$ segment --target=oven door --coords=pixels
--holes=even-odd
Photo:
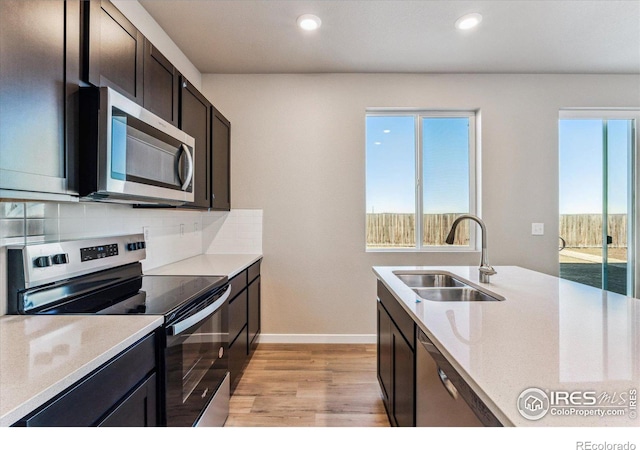
[[[227,418],[229,401],[228,374],[228,333],[227,300],[232,289],[228,286],[208,299],[205,305],[201,305],[185,317],[181,317],[175,322],[166,325],[166,347],[164,353],[165,379],[165,411],[166,425],[171,427],[180,426],[188,427],[201,425],[222,426]]]

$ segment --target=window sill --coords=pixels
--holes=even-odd
[[[468,247],[434,247],[430,248],[424,248],[420,249],[416,248],[366,248],[365,251],[367,253],[479,253],[481,250]]]

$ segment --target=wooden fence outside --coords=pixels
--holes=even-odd
[[[367,214],[366,246],[378,248],[393,247],[415,247],[415,214],[390,213]],[[600,247],[602,243],[602,216],[595,214],[581,214],[577,215],[560,215],[560,235],[566,242],[566,246],[572,248],[579,248]],[[446,245],[444,241],[451,227],[452,223],[459,214],[425,214],[423,222],[423,235],[428,245]],[[608,235],[612,237],[612,243],[609,247],[620,248],[627,248],[627,214],[615,214],[609,216],[608,225]],[[463,221],[459,226],[456,236],[455,245],[467,245],[469,237],[469,221]]]
[[[377,248],[392,247],[415,247],[415,214],[389,213],[372,213],[367,215],[366,241],[368,246]],[[459,214],[425,214],[423,221],[423,232],[424,240],[430,245],[444,245],[452,223]],[[462,221],[457,229],[454,245],[468,245],[469,235],[469,221]]]
[[[576,214],[572,215],[560,215],[560,236],[566,241],[566,247],[573,248],[602,247],[602,215],[594,214]],[[627,214],[611,214],[608,220],[608,235],[612,237],[612,243],[608,247],[619,248],[627,248]]]

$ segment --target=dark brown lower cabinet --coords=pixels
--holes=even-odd
[[[261,293],[260,278],[259,276],[251,282],[248,288],[248,328],[250,349],[252,350],[257,347],[257,337],[260,332],[260,313]]]
[[[248,336],[246,324],[240,333],[229,347],[229,361],[230,383],[232,391],[235,389],[242,373],[249,354],[248,345]]]
[[[392,426],[409,427],[415,426],[415,326],[411,319],[383,285],[379,284],[378,289],[377,318],[377,364],[378,378],[383,396],[383,400],[390,422]]]
[[[230,279],[230,283],[232,291],[232,299],[229,303],[229,365],[231,390],[233,391],[240,379],[245,366],[250,359],[257,345],[260,332],[260,304],[261,300],[260,289],[260,260],[253,264]]]
[[[98,426],[137,427],[158,425],[157,402],[156,360],[156,336],[152,334],[139,341],[29,415],[17,422],[14,426],[41,427],[81,427]]]

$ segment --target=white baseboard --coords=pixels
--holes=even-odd
[[[265,334],[261,333],[258,338],[260,343],[275,343],[298,344],[372,344],[376,343],[376,334]]]

